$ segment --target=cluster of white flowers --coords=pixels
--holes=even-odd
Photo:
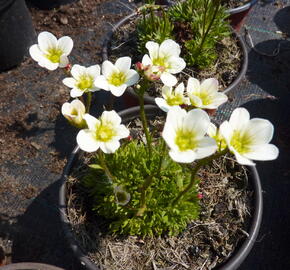
[[[168,113],[162,135],[169,148],[169,155],[174,161],[182,163],[190,163],[198,159],[209,157],[217,151],[227,149],[234,154],[239,163],[245,165],[254,165],[253,160],[269,160],[276,159],[279,152],[276,146],[269,144],[273,135],[273,126],[268,120],[256,118],[250,120],[249,112],[243,108],[236,108],[228,121],[223,122],[219,129],[211,123],[208,115],[203,109],[216,109],[228,100],[226,95],[218,92],[219,88],[217,80],[213,78],[207,79],[202,82],[194,78],[189,78],[186,87],[186,96],[184,83],[178,84],[176,88],[172,88],[177,84],[177,78],[173,75],[181,72],[186,66],[185,62],[180,56],[181,50],[179,45],[174,41],[169,39],[160,44],[150,41],[145,44],[150,53],[143,56],[142,63],[137,64],[137,70],[149,81],[161,80],[164,85],[162,89],[162,98],[156,98],[156,103],[164,111]],[[129,130],[121,123],[121,119],[115,111],[104,111],[99,120],[89,114],[81,101],[77,99],[69,103],[65,103],[62,108],[63,115],[73,124],[81,129],[77,136],[77,142],[81,149],[88,152],[93,152],[100,149],[105,153],[114,153],[120,146],[120,139],[129,137]],[[70,95],[74,98],[80,97],[85,93],[92,92],[102,89],[110,92],[114,95],[119,97],[124,93],[127,87],[138,83],[140,77],[137,71],[131,69],[131,59],[127,57],[121,57],[114,64],[109,61],[104,61],[101,67],[97,65],[86,67],[78,65],[73,65],[71,71],[71,77],[65,78],[62,82],[71,89]],[[51,70],[68,65],[68,56],[73,46],[73,41],[68,37],[63,37],[58,40],[51,33],[43,32],[38,35],[38,44],[33,45],[30,49],[31,56],[41,66]],[[187,112],[180,105],[188,105],[195,108]]]

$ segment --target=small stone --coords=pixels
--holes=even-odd
[[[68,24],[68,18],[65,16],[61,16],[60,18],[60,22],[64,25]]]

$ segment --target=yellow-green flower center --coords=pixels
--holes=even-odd
[[[252,144],[252,139],[250,135],[248,133],[239,131],[240,130],[235,130],[231,139],[230,143],[236,151],[242,154],[249,152],[251,144]]]
[[[79,79],[76,86],[81,90],[84,91],[88,89],[92,88],[93,84],[93,78],[91,76],[87,75],[81,75]]]
[[[126,82],[127,78],[125,73],[120,71],[121,72],[113,72],[109,78],[108,79],[109,84],[111,84],[117,87],[122,85]]]
[[[96,134],[96,138],[98,141],[107,142],[111,140],[115,135],[116,137],[116,132],[112,124],[108,123],[101,123],[101,124],[97,129]]]
[[[47,59],[48,59],[53,63],[58,63],[60,62],[60,58],[63,53],[63,51],[61,49],[57,48],[54,47],[49,49],[47,54],[45,55]]]
[[[201,99],[203,105],[210,105],[212,102],[213,101],[211,96],[205,91],[200,91],[202,92],[197,92],[193,93],[193,94]],[[196,103],[192,100],[193,105],[197,105],[198,104],[194,104]]]
[[[75,108],[73,108],[71,112],[71,115],[76,116],[78,115],[78,110]]]
[[[192,149],[196,148],[197,144],[195,137],[196,137],[194,132],[192,131],[180,129],[176,132],[175,143],[178,147],[180,151],[192,150]]]
[[[166,97],[166,101],[169,106],[179,105],[183,104],[183,96],[181,95],[171,95]]]
[[[167,61],[167,57],[156,57],[158,58],[154,58],[152,61],[154,66],[161,66],[165,68],[165,69],[170,68],[170,66]]]

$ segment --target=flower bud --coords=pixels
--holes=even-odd
[[[61,111],[63,115],[70,123],[72,125],[76,127],[81,129],[87,127],[86,121],[85,121],[83,117],[85,113],[85,107],[81,101],[77,99],[76,99],[71,102],[72,103],[67,102],[62,105]]]

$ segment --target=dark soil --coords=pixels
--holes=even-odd
[[[213,77],[219,80],[220,86],[220,90],[225,90],[237,77],[241,68],[243,59],[242,54],[242,49],[238,46],[237,40],[233,35],[227,38],[224,38],[221,42],[217,44],[218,58],[211,67],[201,70],[195,67],[186,67],[181,73],[177,75],[178,81],[186,83],[189,77],[194,77],[200,80]],[[111,41],[111,45],[109,49],[109,59],[113,61],[122,56],[130,56],[132,59],[132,63],[141,62],[143,55],[137,51],[136,25],[137,21],[135,17],[133,17],[120,27],[115,33]],[[147,93],[151,96],[156,97],[161,96],[162,83],[156,83],[152,89],[148,89]]]

